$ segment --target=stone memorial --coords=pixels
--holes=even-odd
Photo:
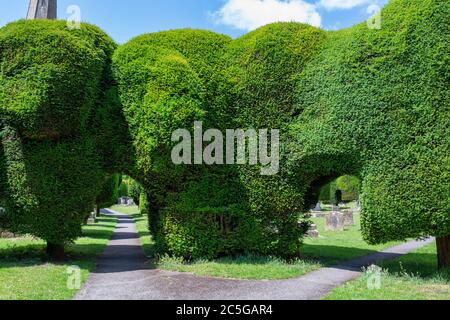
[[[91,213],[87,221],[87,224],[95,224],[96,222],[96,214],[95,212],[91,212]]]
[[[344,210],[343,212],[344,226],[354,226],[354,215],[352,210]]]
[[[318,202],[313,210],[314,211],[318,211],[318,212],[322,211],[321,206],[320,202],[319,204]]]
[[[5,230],[0,229],[0,238],[5,238],[9,239],[18,237],[13,233]]]
[[[326,231],[344,231],[344,217],[342,213],[338,212],[333,212],[326,216],[326,223],[325,227]]]
[[[307,233],[307,236],[313,238],[318,238],[319,236],[319,232],[316,224],[312,224],[309,229]]]

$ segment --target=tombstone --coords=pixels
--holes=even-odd
[[[329,214],[326,212],[312,212],[311,215],[314,218],[324,218]]]
[[[352,210],[346,210],[343,212],[344,226],[354,226],[354,215]]]
[[[322,211],[321,206],[320,202],[319,204],[318,202],[313,210],[314,211],[318,211],[318,212]]]
[[[355,210],[359,212],[360,210],[361,212],[361,202],[358,200],[356,203],[356,205]]]
[[[342,213],[338,212],[333,212],[326,216],[326,225],[325,227],[326,231],[344,231],[344,217]]]
[[[91,213],[87,221],[87,224],[95,224],[96,222],[96,214],[95,212],[91,212]]]
[[[0,238],[4,238],[9,239],[16,238],[16,235],[13,233],[5,230],[1,230],[0,228]]]
[[[313,238],[318,238],[319,236],[319,232],[317,228],[317,225],[316,224],[312,224],[309,229],[307,233],[307,236]]]

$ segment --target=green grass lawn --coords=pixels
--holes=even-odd
[[[91,271],[95,268],[97,256],[103,252],[114,231],[117,219],[112,217],[101,216],[96,224],[83,227],[83,237],[67,247],[68,259],[61,263],[48,262],[45,253],[45,242],[40,240],[29,237],[14,239],[0,239],[0,300],[65,300],[73,298],[78,290],[68,288],[67,284],[69,276],[67,267],[78,266],[81,271],[81,282],[84,283]]]
[[[155,263],[158,268],[166,270],[192,273],[199,276],[205,276],[242,279],[267,280],[276,279],[286,279],[300,276],[323,267],[356,257],[367,255],[394,245],[396,243],[374,246],[366,245],[361,236],[359,215],[355,215],[355,226],[349,227],[343,232],[325,232],[324,218],[317,218],[312,220],[317,224],[321,237],[316,239],[307,238],[302,249],[303,258],[289,262],[284,261],[274,257],[264,257],[249,255],[233,258],[228,257],[217,259],[212,261],[202,260],[186,263],[182,259],[165,256],[155,259]],[[148,230],[148,221],[146,216],[141,216],[137,207],[116,206],[111,208],[119,212],[129,214],[134,217],[144,250],[149,258],[154,255],[152,238]]]
[[[384,262],[379,266],[384,270],[381,274],[381,285],[377,288],[369,289],[368,282],[370,275],[367,273],[358,279],[350,282],[343,286],[333,290],[327,298],[329,300],[450,300],[450,270],[438,272],[436,268],[437,264],[436,251],[436,245],[432,244],[393,261]]]
[[[305,238],[301,253],[305,257],[312,260],[318,261],[323,265],[329,266],[355,257],[364,256],[396,245],[397,243],[393,242],[381,245],[369,245],[363,240],[360,229],[360,215],[355,213],[354,217],[355,225],[350,227],[346,227],[345,231],[341,232],[335,232],[325,231],[325,218],[315,218],[311,220],[317,225],[320,234],[319,238]]]

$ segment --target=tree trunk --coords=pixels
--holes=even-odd
[[[436,240],[437,244],[438,258],[438,267],[441,269],[446,268],[450,268],[450,234],[449,236],[437,238]]]
[[[64,245],[51,243],[52,242],[47,242],[47,246],[46,250],[47,254],[51,260],[58,260],[56,261],[64,260],[65,258],[65,252]]]
[[[96,212],[95,221],[97,222],[99,217],[100,217],[101,212],[100,205],[96,205]]]

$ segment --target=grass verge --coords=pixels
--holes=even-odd
[[[382,271],[377,274],[372,272],[367,272],[359,278],[333,290],[327,297],[328,300],[450,300],[450,270],[441,271],[437,271],[436,245],[432,244],[393,261],[386,262],[379,264]]]
[[[83,236],[74,243],[67,246],[68,259],[60,263],[49,262],[45,254],[45,241],[28,237],[13,239],[0,239],[0,300],[71,300],[79,289],[69,289],[68,283],[69,277],[68,268],[74,266],[80,267],[81,285],[85,282],[90,272],[95,268],[97,256],[103,252],[114,231],[116,223],[116,218],[105,216],[101,216],[96,224],[83,227]]]

